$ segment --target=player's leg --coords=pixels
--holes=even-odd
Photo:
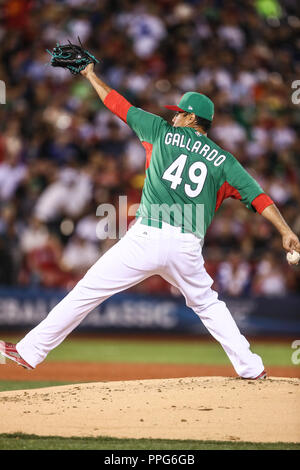
[[[264,366],[260,356],[251,352],[249,343],[246,339],[240,332],[232,316],[225,303],[218,299],[218,295],[211,287],[213,281],[206,271],[199,243],[192,240],[186,241],[180,240],[173,244],[173,255],[168,264],[166,269],[162,275],[167,280],[178,288],[185,297],[187,305],[194,310],[213,337],[220,343],[230,359],[237,374],[245,378],[255,378],[264,371]]]
[[[74,330],[87,315],[91,311],[102,302],[114,294],[134,285],[151,275],[152,271],[156,266],[156,246],[157,242],[153,241],[149,247],[143,239],[128,234],[109,250],[90,268],[86,274],[66,297],[54,307],[45,319],[25,336],[16,346],[18,352],[25,361],[34,367],[44,360],[47,354],[61,343],[70,332]]]

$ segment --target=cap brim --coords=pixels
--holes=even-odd
[[[176,105],[165,105],[164,107],[173,111],[185,112],[184,110],[180,108]]]

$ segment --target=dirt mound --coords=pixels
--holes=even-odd
[[[104,382],[0,393],[0,433],[9,433],[20,432],[41,435],[72,436],[98,436],[210,440],[233,440],[259,442],[300,442],[300,422],[299,379],[270,378],[265,381],[251,381],[235,378],[213,377],[169,379]]]

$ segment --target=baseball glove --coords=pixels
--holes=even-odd
[[[46,50],[52,56],[50,64],[54,67],[60,67],[68,69],[71,73],[75,75],[80,73],[89,63],[94,63],[94,64],[99,62],[93,55],[83,48],[82,43],[78,37],[79,45],[72,44],[69,40],[69,44],[61,45],[58,42],[56,46],[52,51]]]

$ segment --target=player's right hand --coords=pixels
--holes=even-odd
[[[292,253],[293,251],[294,250],[298,252],[300,252],[300,242],[296,234],[291,231],[282,236],[282,240],[283,248],[288,252]]]

